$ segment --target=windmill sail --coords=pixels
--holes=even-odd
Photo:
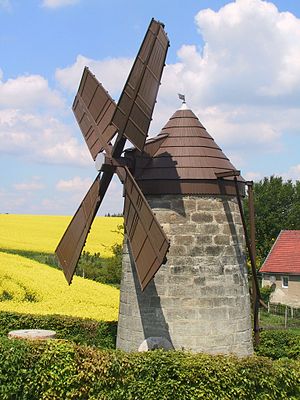
[[[55,251],[61,267],[69,284],[71,283],[76,267],[79,258],[91,226],[100,204],[100,199],[99,195],[100,189],[100,181],[99,174],[90,188],[70,223]]]
[[[131,250],[135,263],[139,280],[143,291],[159,268],[165,261],[166,255],[169,248],[169,242],[163,230],[154,215],[145,198],[127,167],[126,168],[126,175],[124,183],[125,191],[124,216],[126,231],[129,241]]]
[[[73,103],[73,111],[84,137],[91,154],[94,160],[99,152],[105,149],[109,142],[116,133],[116,128],[110,124],[113,114],[116,108],[116,104],[105,89],[97,80],[87,67],[84,70],[78,91]]]
[[[116,110],[112,119],[112,123],[116,126],[120,133],[125,135],[138,149],[142,151],[148,132],[156,99],[162,73],[164,65],[169,42],[162,24],[153,19],[151,22],[133,66],[118,103]]]
[[[74,272],[91,226],[115,171],[119,171],[125,186],[125,221],[129,240],[137,268],[142,288],[146,286],[164,261],[169,245],[168,241],[143,195],[134,180],[127,167],[125,167],[126,175],[118,159],[121,157],[127,137],[139,150],[143,148],[146,138],[154,107],[169,43],[162,24],[152,19],[149,27],[117,106],[103,87],[89,70],[85,68],[76,97],[73,104],[73,110],[90,152],[94,160],[99,152],[105,150],[109,161],[101,167],[102,177],[98,176],[88,192],[70,223],[55,252],[68,282],[71,283]],[[113,147],[109,142],[118,131],[118,136]]]

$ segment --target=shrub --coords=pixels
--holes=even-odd
[[[263,301],[267,304],[269,302],[271,294],[274,290],[275,289],[271,286],[267,286],[269,285],[260,288],[260,293]]]
[[[300,361],[282,360],[275,361],[262,357],[255,356],[242,359],[231,356],[214,356],[173,351],[165,352],[158,350],[146,353],[124,353],[119,351],[105,350],[71,344],[64,341],[35,342],[11,340],[2,337],[0,344],[1,399],[77,399],[101,399],[118,400],[122,399],[157,400],[181,400],[196,399],[217,400],[297,399],[300,395]]]
[[[76,270],[76,274],[83,277],[94,280],[101,283],[108,284],[116,286],[120,285],[121,278],[122,260],[122,244],[116,244],[111,247],[112,254],[113,252],[113,257],[105,258],[101,257],[100,253],[91,254],[88,252],[83,251],[83,252],[79,260],[78,266]]]
[[[287,358],[294,359],[300,358],[300,335],[292,331],[282,330],[265,330],[260,333],[260,343],[255,350],[258,355],[269,357],[273,359]]]
[[[93,345],[102,348],[115,348],[117,325],[116,321],[110,322],[99,321],[56,315],[49,315],[43,316],[26,314],[22,314],[6,312],[0,312],[0,336],[7,336],[8,332],[12,330],[23,329],[46,329],[55,330],[59,339],[66,339],[79,344]]]

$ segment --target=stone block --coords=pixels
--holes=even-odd
[[[195,212],[191,214],[191,221],[198,223],[209,223],[213,221],[213,217],[211,213],[205,212]]]
[[[155,213],[155,215],[158,220],[161,224],[174,224],[184,223],[185,221],[185,217],[181,215],[180,214],[170,210],[167,211],[163,210],[156,210]]]
[[[173,237],[174,243],[176,245],[186,245],[184,246],[192,245],[194,242],[194,236],[190,235],[178,235]]]
[[[178,321],[183,320],[188,321],[197,319],[196,318],[197,310],[196,310],[193,308],[187,308],[187,307],[183,309],[178,309],[166,310],[166,316],[168,320],[173,321]],[[187,325],[185,325],[185,329],[187,330]]]
[[[191,256],[201,256],[205,254],[205,250],[204,247],[200,246],[194,246],[192,247],[191,247],[188,253]]]
[[[228,224],[230,220],[230,219],[224,212],[216,212],[218,213],[214,213],[214,220],[219,224],[223,224],[221,225]]]
[[[204,277],[194,277],[194,284],[197,286],[205,286],[206,282],[206,278]]]
[[[171,225],[170,223],[170,235],[179,235],[194,234],[196,231],[196,225],[188,223],[185,224],[181,223],[179,224],[175,224]]]
[[[176,296],[180,297],[184,296],[185,297],[193,290],[193,286],[191,285],[183,287],[180,285],[172,285],[167,288],[168,297],[169,296],[175,297]]]
[[[220,256],[224,251],[224,247],[219,245],[214,245],[210,246],[206,246],[204,251],[205,253],[206,254],[210,256]]]
[[[223,205],[222,200],[223,199],[215,197],[217,198],[202,197],[197,199],[197,211],[207,210],[211,210],[213,211],[218,210],[222,210],[223,209]]]
[[[183,285],[181,286],[187,285],[191,285],[193,282],[193,278],[192,276],[184,275],[169,275],[167,278],[167,284],[168,286],[173,285]]]
[[[214,243],[218,245],[229,245],[230,243],[230,236],[228,235],[215,235],[213,241],[214,239]]]
[[[198,224],[195,230],[198,233],[207,235],[212,234],[218,234],[220,231],[220,227],[218,224],[214,223],[209,223],[211,224]]]
[[[191,197],[183,200],[184,208],[184,209],[186,212],[190,212],[196,210],[196,199]]]
[[[195,235],[196,244],[199,246],[207,244],[212,244],[213,239],[212,235],[207,235],[201,234],[203,235],[196,234],[198,235]]]
[[[184,273],[185,269],[184,265],[183,264],[180,264],[176,265],[170,265],[170,266],[169,270],[171,274],[180,274]]]
[[[187,254],[187,250],[186,246],[180,245],[171,245],[168,254],[171,256],[183,256]]]

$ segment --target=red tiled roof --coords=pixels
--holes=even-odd
[[[282,230],[279,235],[262,267],[259,272],[270,273],[268,272],[277,273],[284,273],[300,275],[300,230]]]

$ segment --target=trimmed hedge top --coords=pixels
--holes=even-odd
[[[1,338],[0,343],[0,399],[77,399],[101,399],[118,400],[122,399],[159,400],[214,399],[218,400],[243,399],[247,400],[256,399],[300,399],[300,362],[285,359],[276,361],[256,356],[241,359],[231,356],[214,356],[181,352],[165,352],[157,350],[152,352],[127,354],[119,351],[111,351],[76,345],[69,342],[56,340],[45,342],[35,342],[12,340]]]

